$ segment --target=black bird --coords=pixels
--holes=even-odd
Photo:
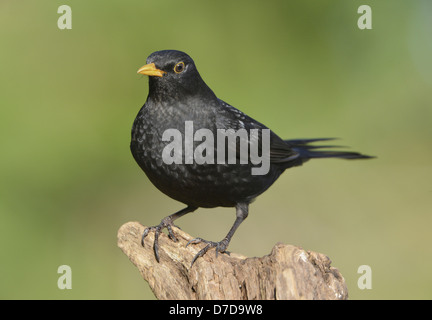
[[[186,208],[164,218],[159,225],[145,229],[142,237],[142,241],[151,230],[155,231],[154,249],[155,257],[159,263],[158,238],[162,229],[167,228],[169,236],[173,241],[177,240],[171,228],[175,220],[199,208],[228,207],[236,207],[236,219],[225,238],[218,243],[199,238],[192,240],[187,244],[203,242],[207,244],[194,258],[192,263],[211,248],[215,248],[216,252],[225,252],[234,233],[248,215],[249,204],[259,195],[268,189],[285,170],[291,167],[301,165],[310,159],[322,158],[364,159],[372,157],[355,152],[320,150],[331,146],[317,146],[310,143],[332,139],[317,139],[283,140],[270,130],[269,147],[269,171],[263,175],[252,175],[251,169],[258,166],[250,161],[245,164],[238,161],[234,164],[216,162],[199,164],[195,161],[187,164],[185,158],[185,147],[188,142],[184,143],[180,160],[167,165],[162,155],[170,140],[162,139],[164,131],[174,129],[181,133],[182,140],[186,137],[185,122],[192,121],[194,130],[208,129],[216,136],[219,129],[232,129],[236,131],[243,129],[250,133],[253,128],[261,130],[258,140],[263,141],[262,130],[268,128],[217,97],[202,79],[192,58],[184,52],[173,50],[165,50],[152,53],[147,59],[146,65],[139,69],[137,73],[149,76],[149,92],[146,102],[139,112],[133,124],[130,148],[136,161],[154,185],[168,196],[185,204]],[[241,157],[237,148],[236,153],[237,161]],[[200,141],[192,141],[195,148]],[[218,151],[215,146],[214,155]]]

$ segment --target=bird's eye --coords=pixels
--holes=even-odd
[[[184,71],[185,67],[185,66],[184,62],[180,62],[176,64],[174,68],[174,70],[176,73],[180,73]]]

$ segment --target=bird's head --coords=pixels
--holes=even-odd
[[[137,73],[149,76],[149,96],[159,99],[171,99],[178,100],[187,97],[193,96],[198,94],[202,96],[210,95],[215,96],[202,79],[197,69],[193,60],[190,56],[183,52],[175,50],[164,50],[154,52],[148,57],[145,65],[139,69]]]

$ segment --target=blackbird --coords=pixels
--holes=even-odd
[[[142,235],[142,245],[150,230],[155,232],[153,248],[156,260],[160,261],[158,239],[162,230],[166,228],[171,240],[177,241],[172,229],[175,220],[199,208],[236,207],[236,220],[224,239],[218,242],[208,241],[201,238],[192,239],[188,244],[206,243],[205,247],[196,254],[191,265],[211,248],[215,248],[216,254],[225,252],[234,233],[248,215],[249,204],[259,195],[268,189],[286,169],[301,165],[310,159],[322,158],[365,159],[372,157],[355,152],[329,150],[321,149],[336,147],[311,144],[319,141],[332,140],[327,138],[286,140],[282,139],[262,124],[217,97],[202,79],[192,58],[184,52],[173,50],[165,50],[152,53],[147,59],[147,64],[139,69],[137,73],[149,76],[149,91],[147,99],[133,123],[130,146],[133,157],[152,183],[161,191],[170,197],[185,204],[185,208],[162,219],[159,225],[147,228]],[[256,161],[227,161],[210,161],[203,163],[187,161],[186,146],[197,147],[204,139],[195,139],[188,141],[187,123],[192,124],[194,129],[207,129],[216,136],[221,129],[234,131],[245,130],[252,136],[252,130],[258,130],[258,149],[265,160],[265,146],[269,151],[269,166],[266,174],[252,174],[251,169],[259,167]],[[179,132],[181,150],[176,159],[167,162],[163,155],[168,145],[174,141],[175,135],[164,137],[165,132]],[[233,146],[226,147],[221,152],[214,143],[214,151],[209,146],[204,153],[204,157],[223,153]],[[240,150],[235,150],[235,159],[240,160]],[[264,132],[268,132],[268,139],[264,140]],[[237,138],[234,147],[238,147],[240,143]],[[252,149],[252,138],[248,145]],[[167,155],[172,156],[174,148]]]

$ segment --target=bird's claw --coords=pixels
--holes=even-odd
[[[219,252],[221,253],[225,253],[229,255],[230,255],[230,252],[225,250],[228,246],[229,241],[226,239],[221,240],[223,241],[217,242],[216,242],[205,240],[201,238],[197,238],[190,240],[186,245],[186,247],[190,244],[206,243],[207,245],[196,254],[191,263],[191,267],[198,258],[203,256],[209,249],[214,248],[215,248],[216,259],[217,257]]]
[[[165,228],[168,230],[168,236],[172,241],[177,242],[178,240],[175,235],[172,229],[172,225],[176,227],[168,216],[162,220],[160,224],[156,226],[148,227],[145,229],[142,235],[141,242],[141,244],[144,248],[144,241],[145,237],[149,234],[150,230],[155,232],[154,239],[153,247],[155,256],[157,262],[160,262],[159,251],[159,246],[158,242],[159,236],[162,230]]]

